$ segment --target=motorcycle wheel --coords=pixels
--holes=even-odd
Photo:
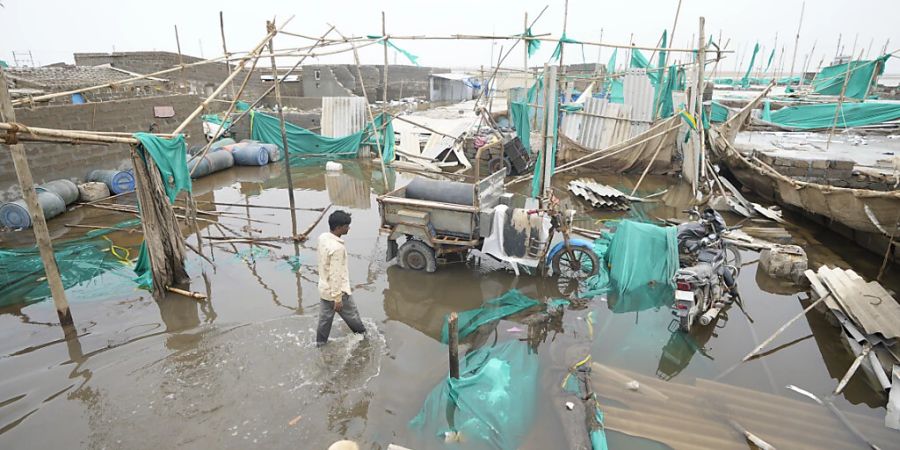
[[[564,249],[558,252],[552,260],[553,273],[561,278],[566,278],[585,279],[598,273],[599,269],[599,262],[597,256],[591,251],[584,248],[576,247],[571,247],[568,252]]]
[[[740,271],[742,261],[740,252],[738,248],[732,245],[726,244],[725,247],[725,265],[733,267],[736,269],[735,278],[736,278]]]

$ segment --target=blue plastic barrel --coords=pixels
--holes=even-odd
[[[281,150],[278,145],[272,144],[268,144],[262,143],[264,144],[258,144],[265,149],[266,149],[269,155],[269,163],[277,162],[283,160],[283,154]]]
[[[135,180],[133,174],[128,171],[108,170],[94,170],[87,176],[87,181],[96,181],[106,183],[112,194],[120,194],[124,192],[129,192],[135,190]]]
[[[65,179],[58,179],[60,180],[55,180],[42,184],[40,187],[48,191],[53,192],[60,196],[64,201],[66,205],[73,203],[79,198],[79,191],[77,185],[69,180]]]
[[[215,151],[227,145],[230,145],[235,144],[235,140],[231,138],[224,138],[214,142],[210,145],[210,149],[211,151]]]
[[[226,151],[218,151],[209,153],[202,158],[194,158],[188,162],[188,167],[189,171],[193,171],[192,178],[200,178],[219,171],[232,167],[234,164],[234,160],[232,154]],[[198,166],[195,171],[194,166]]]
[[[232,153],[235,165],[248,166],[263,166],[269,163],[269,152],[258,143],[248,143],[250,142],[237,145],[233,148]]]
[[[0,223],[9,228],[15,229],[32,227],[32,221],[24,199],[11,202],[0,206]],[[40,188],[36,188],[38,197],[38,202],[43,211],[45,219],[49,219],[57,216],[64,212],[66,208],[64,200],[56,193]]]

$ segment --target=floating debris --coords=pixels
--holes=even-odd
[[[631,197],[612,187],[598,183],[594,180],[586,178],[581,178],[576,180],[570,181],[568,186],[570,191],[577,196],[589,202],[593,207],[601,209],[626,210],[630,208]]]

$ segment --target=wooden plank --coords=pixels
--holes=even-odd
[[[54,303],[61,325],[68,326],[73,325],[73,319],[70,311],[49,235],[49,232],[43,212],[39,204],[33,178],[23,144],[14,144],[9,146],[15,170],[32,222],[32,227]],[[12,123],[16,121],[15,113],[8,90],[5,74],[0,69],[0,117],[2,121]],[[7,142],[11,141],[8,137]]]

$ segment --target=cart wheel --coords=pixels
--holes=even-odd
[[[553,258],[552,263],[554,274],[562,278],[567,278],[584,279],[597,274],[599,270],[599,264],[597,256],[591,251],[585,248],[579,247],[571,247],[568,251],[564,249],[560,250]]]
[[[424,270],[430,273],[435,272],[437,264],[434,250],[422,241],[409,239],[400,247],[398,258],[401,267],[412,270]]]
[[[508,168],[507,169],[506,175],[512,175],[512,168],[509,162],[505,158],[501,157],[495,157],[488,162],[488,168],[490,173],[492,174],[500,170],[504,167]]]

